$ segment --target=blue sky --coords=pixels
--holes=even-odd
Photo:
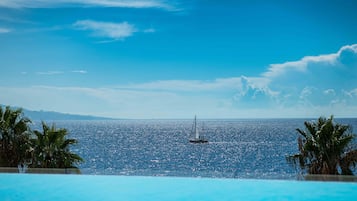
[[[190,118],[196,114],[202,118],[247,118],[310,117],[327,116],[333,114],[337,117],[357,117],[357,11],[357,1],[349,0],[340,1],[274,0],[270,1],[246,0],[239,1],[221,0],[174,0],[168,1],[158,0],[0,0],[0,103],[29,109],[122,118]]]

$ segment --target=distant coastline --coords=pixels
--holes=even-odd
[[[16,108],[22,108],[25,116],[34,121],[45,121],[52,120],[50,121],[59,120],[119,120],[115,118],[102,117],[87,115],[81,115],[75,114],[63,113],[51,111],[46,111],[42,110],[38,111],[29,110],[21,107],[15,106],[11,106],[9,107]],[[0,105],[0,106],[5,107],[5,105],[1,104]]]
[[[23,109],[23,111],[26,117],[31,118],[29,119],[37,121],[40,120],[117,120],[113,118],[102,117],[87,115],[81,115],[73,114],[63,113],[48,111],[34,111]]]

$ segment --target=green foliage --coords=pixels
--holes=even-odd
[[[4,109],[0,106],[0,166],[17,167],[18,164],[27,160],[31,157],[30,154],[31,146],[30,141],[30,137],[31,133],[28,124],[32,122],[27,118],[23,116],[21,109],[17,109],[13,110],[8,106]]]
[[[76,139],[66,139],[67,131],[66,129],[56,129],[55,125],[50,126],[52,127],[47,126],[43,121],[42,126],[43,132],[38,131],[34,131],[36,138],[33,139],[34,157],[34,160],[32,164],[33,167],[48,168],[75,168],[74,164],[78,163],[84,160],[76,154],[70,152],[69,146],[77,143]]]
[[[20,164],[27,164],[31,167],[40,168],[76,168],[75,165],[83,161],[81,157],[75,154],[70,151],[70,146],[76,144],[78,140],[72,139],[67,139],[67,129],[56,129],[54,125],[50,127],[43,122],[42,123],[42,132],[36,130],[32,131],[29,126],[31,122],[28,118],[24,117],[21,109],[12,109],[8,106],[4,108],[0,106],[0,166],[5,167],[16,167]]]
[[[304,172],[311,174],[329,174],[336,175],[340,174],[347,175],[352,175],[352,171],[351,168],[355,166],[357,161],[357,150],[353,150],[350,146],[355,136],[352,132],[352,126],[335,123],[332,116],[327,119],[321,116],[317,121],[309,122],[304,122],[305,130],[297,129],[297,131],[300,135],[298,139],[298,143],[299,153],[287,157],[287,161]]]

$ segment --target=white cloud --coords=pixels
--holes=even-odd
[[[273,77],[280,76],[289,71],[296,71],[305,72],[310,64],[316,63],[325,64],[330,64],[332,65],[336,63],[336,59],[338,58],[338,54],[326,54],[328,55],[312,56],[307,56],[298,61],[293,61],[287,62],[280,64],[271,64],[267,72],[263,73],[263,76],[268,77]]]
[[[85,74],[89,73],[85,70],[74,70],[70,72],[74,73]]]
[[[355,97],[357,97],[357,88],[356,88],[352,90],[351,89],[351,94],[354,94]]]
[[[305,99],[312,94],[314,90],[316,90],[315,88],[311,87],[307,87],[303,88],[303,89],[300,94],[300,99]]]
[[[143,90],[164,91],[209,91],[226,90],[238,87],[241,83],[241,78],[227,78],[221,79],[203,81],[199,80],[165,80],[139,84],[133,84],[129,85],[119,86],[116,88],[127,89]]]
[[[265,77],[271,78],[284,75],[285,73],[294,72],[305,72],[312,66],[322,66],[335,67],[339,65],[344,63],[349,62],[353,59],[353,63],[357,61],[357,44],[348,45],[341,47],[337,53],[328,54],[316,56],[304,56],[301,60],[295,61],[291,61],[280,64],[270,64],[268,71],[261,74]]]
[[[74,23],[73,26],[78,29],[83,30],[88,30],[92,31],[94,36],[110,38],[116,40],[123,39],[132,36],[132,34],[137,31],[136,30],[134,26],[126,22],[119,23],[105,22],[96,21],[90,20],[81,20]]]
[[[276,98],[279,94],[279,92],[271,90],[269,87],[269,80],[263,77],[246,77],[242,76],[241,79],[241,85],[240,85],[232,99],[234,100],[234,105],[239,108],[249,109],[269,107],[277,104],[279,100]]]
[[[357,65],[357,44],[352,44],[354,45],[345,46],[343,47],[338,51],[339,59],[338,59],[341,64],[353,66]]]
[[[85,70],[79,70],[65,71],[53,70],[51,71],[41,71],[35,72],[35,74],[43,76],[47,75],[49,76],[54,75],[58,75],[68,73],[86,74],[89,73]],[[30,73],[28,72],[24,71],[20,73],[23,75],[26,75]]]
[[[335,95],[336,93],[334,89],[328,89],[326,90],[325,90],[322,92],[326,95]]]
[[[349,97],[353,98],[357,98],[357,88],[356,88],[354,89],[353,89],[349,91],[343,91],[343,93]]]
[[[139,8],[160,8],[168,10],[174,10],[175,8],[169,4],[164,1],[160,0],[54,0],[0,0],[0,7],[19,8],[43,8],[54,7],[77,6],[86,6],[109,7],[118,7]]]
[[[8,33],[12,31],[11,30],[7,28],[1,28],[0,26],[0,34],[4,33]]]
[[[65,72],[59,71],[48,71],[44,72],[36,72],[36,74],[41,75],[55,75],[62,74]]]

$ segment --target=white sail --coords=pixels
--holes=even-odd
[[[199,132],[197,127],[197,123],[196,116],[195,117],[194,124],[195,138],[195,139],[199,139],[200,137]]]
[[[192,134],[193,136],[192,137],[194,138],[190,139],[191,144],[192,143],[206,143],[209,141],[203,138],[205,137],[201,136],[200,135],[199,130],[197,126],[197,119],[195,114],[195,116],[194,121],[192,129]]]

